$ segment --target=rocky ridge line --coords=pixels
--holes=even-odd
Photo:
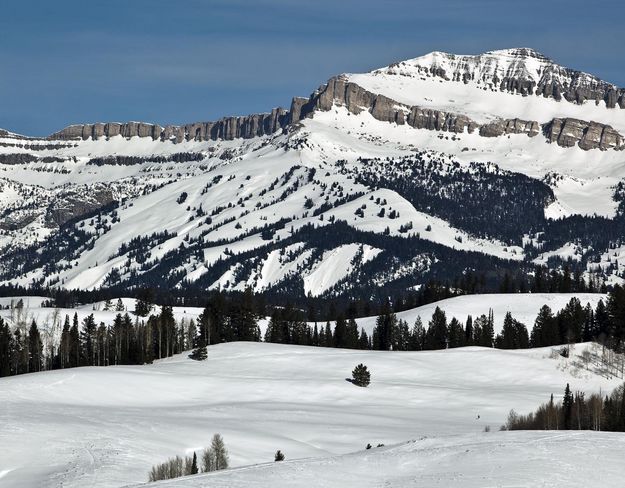
[[[351,113],[358,114],[365,110],[378,120],[396,123],[400,125],[406,124],[414,128],[462,133],[466,131],[470,133],[477,131],[482,137],[497,137],[509,134],[526,134],[531,138],[543,131],[549,142],[554,142],[563,147],[571,147],[577,144],[583,151],[598,148],[602,150],[625,150],[625,138],[609,125],[569,118],[563,119],[554,119],[541,127],[540,122],[517,119],[502,119],[484,124],[479,124],[467,116],[453,113],[404,105],[385,96],[372,93],[343,77],[334,77],[327,84],[321,87],[306,101],[302,99],[294,100],[297,112],[302,118],[309,116],[316,110],[329,111],[335,103],[342,105]]]
[[[227,117],[214,122],[201,122],[179,126],[170,125],[163,127],[159,125],[139,122],[119,123],[101,123],[70,126],[48,137],[51,140],[71,140],[117,136],[130,137],[150,137],[154,140],[180,142],[192,140],[199,141],[244,139],[272,134],[313,115],[316,110],[329,111],[336,103],[344,106],[350,113],[357,114],[367,110],[376,120],[410,126],[414,128],[459,133],[478,131],[479,135],[485,137],[498,137],[510,134],[524,134],[533,137],[543,132],[548,141],[564,147],[578,146],[582,149],[625,150],[625,137],[608,125],[595,122],[570,118],[554,119],[541,127],[540,122],[517,119],[501,119],[481,125],[466,115],[406,105],[380,94],[375,94],[350,81],[343,75],[332,78],[307,98],[293,97],[290,109],[277,108],[268,113],[237,117]]]

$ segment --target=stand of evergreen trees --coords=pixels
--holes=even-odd
[[[586,395],[582,392],[573,393],[567,383],[562,401],[554,402],[553,394],[548,402],[540,406],[535,412],[524,415],[517,414],[513,409],[509,414],[506,425],[501,428],[507,430],[588,430],[625,432],[625,385],[618,387],[608,396],[603,397],[599,394]]]
[[[586,341],[596,341],[609,351],[619,354],[625,353],[625,288],[616,284],[610,292],[606,302],[600,301],[595,309],[573,297],[561,311],[554,314],[547,305],[542,307],[529,334],[526,326],[507,314],[500,334],[494,334],[494,319],[492,311],[473,319],[470,315],[463,324],[453,316],[450,320],[438,306],[425,328],[419,317],[412,325],[397,318],[394,309],[388,301],[383,304],[371,335],[359,328],[356,321],[360,311],[356,303],[348,307],[345,314],[330,304],[328,314],[337,317],[334,325],[310,319],[317,316],[316,309],[303,310],[292,305],[270,308],[249,290],[237,295],[211,294],[198,321],[175,321],[171,306],[153,307],[151,294],[139,295],[133,316],[123,310],[123,303],[106,302],[105,309],[119,311],[112,324],[96,323],[93,313],[79,322],[78,315],[60,317],[57,309],[52,309],[52,323],[37,324],[19,302],[11,311],[11,324],[0,319],[0,376],[80,366],[103,366],[125,364],[144,364],[192,349],[230,341],[261,341],[261,333],[257,320],[269,313],[270,319],[264,337],[265,342],[358,349],[414,351],[472,346],[495,347],[504,349],[551,346]]]

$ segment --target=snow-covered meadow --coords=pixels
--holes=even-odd
[[[274,452],[280,448],[290,460],[309,457],[324,458],[363,450],[367,443],[392,445],[426,437],[446,437],[411,445],[421,452],[411,454],[409,446],[389,451],[390,458],[417,468],[429,454],[418,446],[432,446],[432,453],[447,451],[447,463],[464,462],[463,448],[449,445],[476,441],[480,449],[490,452],[488,462],[493,463],[498,451],[518,453],[514,438],[503,437],[491,444],[483,444],[503,434],[480,434],[488,425],[496,432],[512,407],[520,412],[531,411],[553,393],[558,397],[568,381],[575,390],[608,392],[619,383],[572,366],[566,359],[551,359],[550,349],[514,351],[475,348],[413,353],[357,351],[256,343],[231,343],[210,347],[207,361],[195,362],[182,355],[148,365],[60,370],[0,379],[0,484],[13,487],[115,487],[147,481],[147,473],[153,464],[206,447],[214,433],[221,432],[230,451],[233,467],[273,461]],[[352,463],[345,473],[362,463],[362,453],[351,457],[292,464],[266,479],[277,476],[289,480],[311,463],[319,467],[300,475],[307,480],[326,464]],[[367,388],[359,388],[345,380],[360,361],[372,371],[372,384]],[[244,486],[245,476],[225,479],[215,486]],[[387,475],[379,468],[372,480],[392,477],[394,461],[389,460]],[[257,486],[264,486],[266,467],[254,476]],[[502,474],[514,462],[502,455]],[[614,449],[610,436],[596,439]],[[528,441],[528,445],[544,446],[540,441]],[[583,441],[594,446],[591,435]],[[465,435],[454,440],[445,436]]]

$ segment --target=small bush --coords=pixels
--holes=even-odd
[[[195,348],[189,356],[189,358],[195,360],[199,361],[206,360],[207,358],[207,350],[206,346]]]

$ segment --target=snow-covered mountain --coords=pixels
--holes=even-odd
[[[347,295],[365,297],[409,290],[433,278],[450,280],[469,273],[484,273],[489,280],[505,274],[529,274],[536,263],[560,268],[564,263],[609,282],[622,281],[621,256],[625,254],[625,182],[625,90],[588,74],[565,68],[530,49],[512,49],[470,56],[433,53],[363,74],[346,74],[334,77],[307,98],[294,98],[289,109],[275,109],[268,113],[167,127],[137,122],[72,125],[46,138],[30,138],[0,130],[0,282],[26,285],[37,284],[75,288],[145,285],[255,290],[301,296]]]

